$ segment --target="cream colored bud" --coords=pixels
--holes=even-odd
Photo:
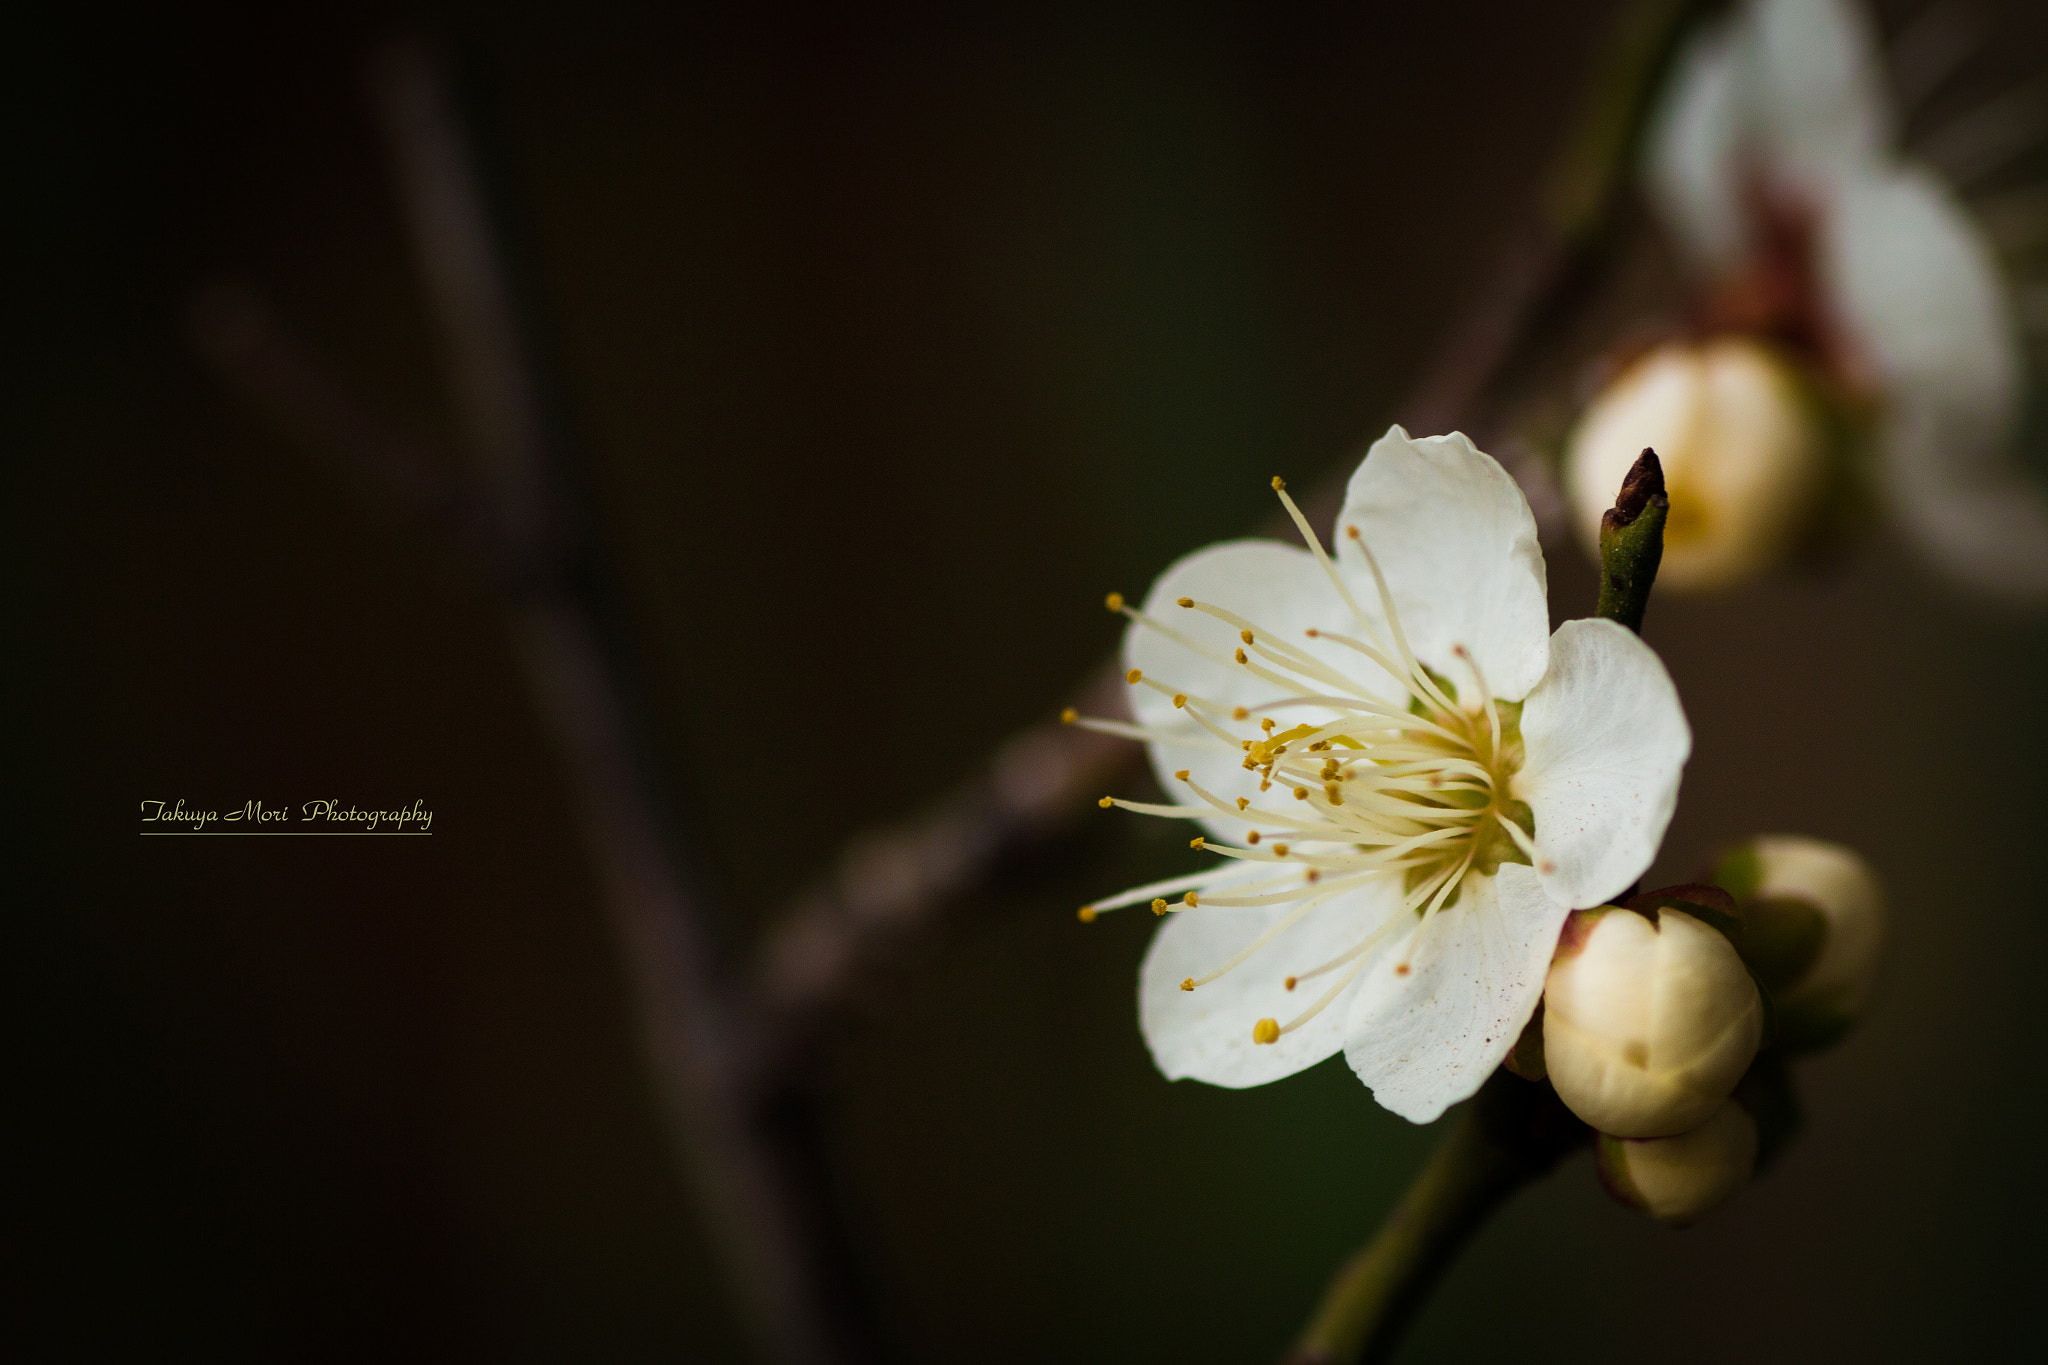
[[[1601,1134],[1597,1145],[1600,1179],[1613,1196],[1661,1222],[1678,1227],[1690,1224],[1740,1191],[1751,1179],[1759,1149],[1758,1126],[1739,1104],[1725,1099],[1702,1125],[1684,1133],[1663,1138],[1627,1139]]]
[[[1794,1048],[1819,1046],[1838,1038],[1862,1013],[1875,980],[1885,938],[1886,916],[1882,887],[1868,863],[1850,848],[1804,836],[1764,835],[1748,841],[1722,856],[1714,880],[1735,896],[1745,921],[1745,950],[1758,974],[1773,991],[1780,1039]]]
[[[1543,1050],[1548,1076],[1566,1106],[1597,1131],[1630,1138],[1664,1137],[1688,1131],[1702,1124],[1735,1086],[1757,1051],[1763,1029],[1762,1001],[1744,963],[1726,937],[1688,914],[1667,908],[1649,915],[1610,906],[1571,915],[1545,985]]]
[[[1758,340],[1731,336],[1700,343],[1665,343],[1626,367],[1594,400],[1569,440],[1564,474],[1575,522],[1596,555],[1601,515],[1612,506],[1624,477],[1645,447],[1654,448],[1661,460],[1670,505],[1657,584],[1660,589],[1714,589],[1738,583],[1777,566],[1808,532],[1827,486],[1830,434],[1810,385],[1791,361]]]

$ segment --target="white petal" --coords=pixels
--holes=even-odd
[[[1495,878],[1468,878],[1457,905],[1436,914],[1407,953],[1398,948],[1379,954],[1361,974],[1346,1031],[1346,1058],[1382,1106],[1415,1123],[1428,1123],[1479,1088],[1516,1042],[1540,998],[1567,908],[1552,900],[1531,868],[1507,863]]]
[[[1821,193],[1841,175],[1877,159],[1889,144],[1893,118],[1876,40],[1863,9],[1847,0],[1757,0],[1745,14],[1746,39],[1742,58],[1751,128],[1764,169],[1782,188]]]
[[[1889,402],[1880,439],[1880,471],[1887,497],[1905,529],[1929,560],[1958,583],[1989,595],[2032,604],[2048,599],[2048,495],[2012,460],[2006,441],[1972,429],[1973,423],[1938,400],[1902,391]]]
[[[1823,225],[1820,263],[1828,293],[1859,350],[1885,389],[1911,388],[1955,405],[1957,416],[1980,424],[1981,435],[2002,435],[2020,399],[2021,352],[2012,306],[1991,248],[1962,205],[1934,175],[1917,166],[1868,172],[1844,182]]]
[[[1710,26],[1688,42],[1674,64],[1671,76],[1644,133],[1644,181],[1653,204],[1698,268],[1712,274],[1735,267],[1748,243],[1740,163],[1744,130],[1736,36],[1726,24]]]
[[[1544,674],[1548,647],[1546,573],[1532,514],[1523,493],[1506,471],[1461,433],[1413,440],[1397,425],[1375,443],[1352,478],[1336,536],[1345,576],[1362,608],[1377,618],[1380,604],[1369,568],[1348,529],[1355,526],[1382,568],[1408,640],[1420,661],[1462,686],[1469,672],[1454,657],[1453,647],[1462,644],[1473,654],[1495,698],[1522,699]]]
[[[1306,550],[1270,540],[1241,540],[1207,547],[1178,561],[1161,576],[1147,597],[1144,614],[1209,650],[1206,656],[1149,627],[1133,622],[1123,641],[1126,665],[1171,688],[1225,707],[1224,728],[1249,736],[1258,734],[1255,724],[1229,721],[1227,707],[1258,708],[1289,693],[1232,661],[1240,643],[1238,628],[1176,603],[1183,596],[1226,608],[1272,635],[1304,649],[1405,706],[1405,694],[1363,656],[1306,637],[1308,628],[1347,630],[1352,620],[1326,575]],[[1186,768],[1203,788],[1224,798],[1256,794],[1257,777],[1242,768],[1243,756],[1224,747],[1160,692],[1141,684],[1131,688],[1133,711],[1142,724],[1172,733],[1183,742],[1147,744],[1154,772],[1171,801],[1193,804],[1198,799],[1173,773]],[[1283,728],[1303,719],[1327,720],[1328,711],[1296,708],[1253,712],[1273,716]],[[1202,823],[1217,836],[1236,843],[1247,827],[1243,822],[1217,816]]]
[[[1584,908],[1604,904],[1650,867],[1675,808],[1682,769],[1690,750],[1690,731],[1668,672],[1653,650],[1627,629],[1611,621],[1593,619],[1564,622],[1551,640],[1550,673],[1530,695],[1521,720],[1527,758],[1512,787],[1534,812],[1537,869],[1549,894],[1567,907]]]
[[[2021,600],[2048,597],[2048,500],[2011,457],[2023,396],[2022,348],[2010,298],[1993,250],[1964,206],[1933,173],[1911,167],[1862,176],[1844,185],[1825,229],[1822,263],[1835,304],[1880,385],[1885,403],[1879,439],[1880,469],[1887,495],[1902,523],[1937,565],[1968,586]]]
[[[1290,911],[1290,907],[1238,908],[1206,905],[1171,914],[1155,934],[1141,966],[1139,993],[1140,1025],[1158,1068],[1170,1079],[1191,1078],[1234,1089],[1263,1084],[1297,1072],[1337,1052],[1343,1045],[1349,999],[1356,981],[1317,1016],[1272,1044],[1253,1043],[1253,1025],[1266,1017],[1287,1024],[1340,979],[1341,971],[1300,983],[1293,993],[1284,989],[1286,977],[1319,967],[1359,943],[1399,906],[1398,887],[1390,881],[1370,884],[1317,908],[1238,967],[1192,991],[1180,990],[1180,982],[1216,969]]]

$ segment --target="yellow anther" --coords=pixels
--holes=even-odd
[[[1284,491],[1286,484],[1284,480],[1279,476],[1273,476],[1271,480],[1271,486],[1273,490],[1277,492]]]
[[[1248,798],[1240,797],[1236,799],[1238,808],[1241,812],[1248,807],[1249,803]]]
[[[1288,856],[1289,850],[1289,846],[1285,844],[1274,844],[1273,851],[1276,857],[1284,857]]]
[[[1166,901],[1162,898],[1155,898],[1151,904],[1152,911],[1157,916],[1162,916],[1167,912],[1168,906]]]
[[[1190,597],[1184,597],[1177,599],[1177,605],[1183,608],[1192,608],[1194,605],[1194,600]]]
[[[1113,613],[1119,613],[1123,610],[1125,603],[1121,593],[1112,591],[1106,595],[1105,604],[1107,610]]]
[[[1183,708],[1188,700],[1186,694],[1177,694],[1172,697],[1173,705],[1177,708]]]
[[[1343,803],[1340,790],[1336,785],[1330,784],[1325,787],[1326,800],[1333,806],[1341,806]]]
[[[1143,676],[1142,671],[1138,669],[1130,669],[1126,675],[1126,680],[1128,684],[1134,685],[1141,681]]]
[[[1281,1035],[1280,1026],[1275,1018],[1263,1018],[1256,1022],[1253,1032],[1253,1040],[1255,1044],[1269,1045],[1277,1042]]]
[[[1347,526],[1347,533],[1348,537],[1354,540],[1360,539],[1360,533],[1358,529],[1355,525]]]
[[[1192,977],[1186,977],[1180,984],[1180,990],[1192,992],[1195,988],[1195,984]]]
[[[1249,718],[1249,711],[1247,707],[1239,706],[1233,710],[1233,719],[1241,721]]]
[[[1298,800],[1306,800],[1308,793],[1306,787],[1296,787],[1293,792],[1294,798]]]
[[[1066,707],[1060,714],[1061,724],[1073,724],[1078,718],[1079,713],[1076,708]]]
[[[1251,630],[1247,629],[1240,632],[1242,642],[1248,645],[1253,644],[1255,637]]]
[[[1083,924],[1092,923],[1096,920],[1098,912],[1094,906],[1082,906],[1077,913],[1077,919]]]
[[[1176,779],[1184,781],[1188,780],[1190,776],[1190,770],[1186,769],[1182,769],[1175,772]]]
[[[1205,848],[1205,840],[1204,836],[1197,836],[1190,841],[1190,848],[1198,851]]]
[[[1311,627],[1306,629],[1306,635],[1310,638],[1319,638],[1321,632],[1316,628]]]
[[[1098,807],[1105,809],[1111,808],[1114,804],[1113,798],[1109,796],[1104,796],[1098,800]]]
[[[1189,891],[1183,895],[1184,904],[1189,907],[1199,907],[1199,893],[1194,891]]]
[[[1309,868],[1306,873],[1306,880],[1311,884],[1319,882],[1321,877],[1320,870],[1313,868]]]
[[[1271,717],[1261,719],[1261,729],[1270,734],[1274,730],[1276,723]]]
[[[1245,664],[1249,661],[1243,649],[1240,648],[1235,651],[1235,661],[1240,664]]]
[[[1255,845],[1261,841],[1261,832],[1254,830],[1248,833],[1247,838],[1248,843]]]
[[[1297,977],[1290,975],[1284,979],[1284,990],[1292,991],[1296,988],[1297,982]]]

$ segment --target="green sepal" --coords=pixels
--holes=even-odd
[[[1710,882],[1726,891],[1738,903],[1755,898],[1763,883],[1761,857],[1754,842],[1750,841],[1735,846],[1722,853],[1709,876]]]
[[[1625,907],[1655,919],[1655,911],[1668,908],[1681,911],[1714,928],[1728,938],[1740,951],[1743,933],[1743,921],[1734,899],[1717,886],[1701,883],[1685,883],[1665,887],[1633,896],[1624,903]]]
[[[1802,1053],[1821,1050],[1837,1042],[1851,1031],[1857,1021],[1855,1014],[1847,1009],[1834,1007],[1830,1001],[1801,1001],[1782,1010],[1779,1015],[1780,1031],[1778,1037],[1781,1046],[1790,1053]]]
[[[1760,1175],[1789,1144],[1803,1125],[1803,1116],[1785,1052],[1782,1048],[1767,1047],[1760,1051],[1732,1094],[1732,1098],[1748,1112],[1757,1124],[1759,1144],[1756,1170]]]
[[[1736,945],[1757,976],[1772,990],[1780,993],[1800,981],[1818,960],[1827,941],[1828,923],[1825,914],[1809,900],[1800,897],[1774,896],[1750,899],[1741,906],[1742,934]]]

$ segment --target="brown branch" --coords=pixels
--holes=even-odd
[[[827,1232],[832,1219],[767,1130],[739,1044],[750,1012],[726,983],[693,893],[685,884],[628,727],[624,691],[587,605],[571,587],[561,521],[550,500],[556,454],[539,407],[538,392],[471,148],[440,75],[419,46],[404,43],[383,54],[374,71],[371,94],[389,141],[419,269],[447,346],[451,386],[468,430],[475,477],[490,510],[511,589],[510,620],[531,691],[567,766],[610,911],[631,971],[645,1047],[705,1218],[756,1344],[775,1359],[809,1362],[867,1358],[875,1354],[847,1266]]]
[[[470,150],[438,74],[418,47],[398,47],[377,63],[372,97],[388,138],[418,265],[448,352],[450,388],[463,421],[469,478],[451,482],[429,447],[375,420],[246,293],[216,289],[194,308],[200,343],[216,363],[307,444],[341,455],[352,476],[412,513],[448,513],[504,591],[510,630],[537,708],[569,770],[585,836],[627,959],[652,1076],[680,1143],[684,1165],[758,1347],[777,1360],[820,1361],[867,1359],[877,1350],[818,1170],[819,1122],[807,1062],[822,1031],[904,947],[931,932],[952,905],[1010,855],[1053,838],[1138,756],[1137,747],[1052,723],[1016,735],[983,770],[915,818],[852,842],[827,876],[796,901],[765,941],[751,981],[733,982],[714,953],[642,768],[622,686],[568,565],[568,533],[552,496],[554,450]],[[1483,430],[1494,389],[1530,353],[1532,337],[1573,298],[1587,253],[1584,223],[1560,218],[1551,193],[1518,230],[1400,414],[1419,431]],[[1124,687],[1111,662],[1087,677],[1072,699],[1099,714],[1122,714]],[[1335,482],[1307,501],[1309,514],[1327,523],[1343,495]]]
[[[935,928],[948,910],[1003,861],[1066,830],[1107,786],[1137,766],[1142,751],[1134,744],[1050,721],[1021,732],[999,747],[990,765],[915,816],[852,840],[827,874],[787,907],[767,939],[759,964],[759,987],[777,1060],[805,1054],[840,1010],[864,994],[914,938]],[[1561,283],[1568,283],[1576,243],[1534,214],[1501,248],[1498,261],[1398,413],[1415,432],[1482,431],[1490,388],[1529,339],[1532,322],[1554,308]],[[1127,713],[1120,661],[1107,659],[1081,680],[1073,697],[1083,711],[1117,718]],[[1313,523],[1330,526],[1340,510],[1347,471],[1313,490],[1301,504]],[[1276,515],[1265,528],[1272,534],[1292,534],[1291,525]]]
[[[217,282],[201,289],[192,298],[188,317],[192,335],[202,354],[251,398],[266,416],[306,449],[321,457],[327,472],[401,515],[426,520],[457,513],[460,495],[444,454],[428,442],[382,418],[337,379],[327,362],[287,329],[252,290],[235,282]]]
[[[398,511],[453,523],[501,592],[508,628],[534,707],[567,771],[581,827],[626,964],[651,1076],[691,1187],[751,1338],[764,1357],[786,1362],[864,1362],[880,1355],[800,1115],[792,1119],[787,1095],[758,1083],[753,1005],[720,961],[675,852],[629,719],[633,711],[573,565],[566,524],[554,501],[556,449],[537,398],[538,389],[467,137],[438,71],[416,45],[400,45],[379,57],[370,94],[387,136],[416,260],[447,354],[450,387],[463,420],[467,475],[453,480],[432,444],[404,434],[372,413],[246,289],[223,284],[195,297],[191,322],[200,351],[286,430]]]
[[[1138,763],[1139,746],[1048,722],[1005,742],[989,766],[916,816],[855,838],[827,873],[787,907],[767,939],[758,967],[759,995],[767,1010],[770,1065],[805,1056],[837,1013],[865,994],[911,940],[939,925],[947,911],[1007,858],[1066,829],[1092,796]],[[1414,432],[1432,434],[1459,429],[1484,440],[1497,417],[1499,392],[1539,353],[1541,339],[1599,286],[1598,250],[1645,107],[1685,25],[1705,0],[1632,0],[1623,6],[1595,63],[1590,91],[1555,160],[1409,396],[1395,412]],[[1118,662],[1111,658],[1082,678],[1076,696],[1098,714],[1124,714]],[[1340,510],[1345,484],[1332,478],[1302,503],[1312,522],[1330,526]]]

